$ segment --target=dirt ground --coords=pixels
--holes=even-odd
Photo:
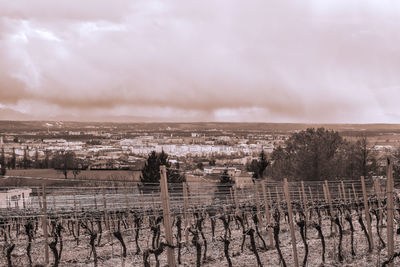
[[[356,257],[351,257],[350,240],[350,233],[348,223],[344,220],[343,252],[344,262],[338,262],[337,248],[339,240],[338,235],[330,236],[330,224],[326,219],[323,224],[323,232],[325,236],[326,248],[326,260],[324,265],[322,264],[321,255],[322,246],[316,230],[312,227],[308,227],[307,235],[309,250],[308,260],[306,266],[380,266],[387,257],[386,249],[378,250],[379,242],[374,222],[373,227],[374,249],[372,253],[368,253],[368,243],[357,221],[354,218],[353,222],[355,229],[354,242]],[[121,246],[117,239],[106,234],[103,234],[101,245],[96,248],[98,259],[98,266],[143,266],[143,254],[135,255],[136,249],[134,237],[130,230],[122,233],[127,247],[127,256],[124,263],[121,256],[122,252]],[[74,241],[68,233],[64,231],[64,246],[60,266],[94,266],[93,259],[90,255],[89,236],[81,233],[79,244]],[[206,219],[204,229],[208,245],[207,252],[207,259],[201,266],[228,266],[224,253],[224,244],[221,239],[224,232],[221,221],[217,221],[217,227],[214,240],[211,235],[210,220]],[[232,237],[229,251],[233,266],[257,266],[256,258],[250,248],[250,242],[247,235],[243,254],[240,250],[242,231],[235,223],[231,222]],[[287,222],[281,221],[281,231],[280,235],[281,249],[287,266],[294,266],[292,248]],[[27,266],[26,245],[26,234],[15,240],[16,246],[12,254],[12,261],[15,266]],[[264,266],[281,266],[276,248],[270,248],[266,251],[261,250],[261,240],[256,240],[259,248],[258,252]],[[189,246],[182,245],[182,263],[178,266],[196,266],[196,250],[189,241]],[[43,239],[39,237],[32,244],[32,256],[34,264],[44,264],[44,254]],[[143,229],[140,233],[140,246],[142,251],[151,247],[152,234],[149,229]],[[296,228],[296,239],[299,265],[302,266],[304,254],[304,247],[297,225]],[[4,242],[1,242],[1,253],[0,266],[6,266]],[[160,255],[160,266],[167,266],[166,251]],[[395,252],[400,250],[400,243],[395,235]],[[383,238],[386,242],[386,228],[382,227],[381,232]],[[154,255],[150,255],[151,266],[156,266]],[[267,244],[270,244],[265,230],[263,236]],[[54,261],[49,249],[50,263]],[[395,260],[395,266],[400,265],[400,260]],[[164,240],[163,233],[160,240]],[[177,249],[174,250],[177,256]],[[142,226],[146,228],[147,224]]]

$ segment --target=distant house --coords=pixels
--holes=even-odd
[[[238,169],[233,167],[214,167],[210,168],[204,168],[204,173],[207,174],[222,174],[226,169],[230,176],[238,176],[241,174],[241,170]]]
[[[21,208],[27,207],[31,204],[31,200],[30,195],[32,193],[32,189],[28,188],[17,188],[15,189],[9,189],[1,191],[0,192],[0,208],[18,208],[23,209]]]

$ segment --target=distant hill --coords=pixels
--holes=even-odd
[[[303,130],[309,128],[314,128],[323,127],[345,133],[358,133],[362,132],[377,133],[400,133],[400,124],[314,124],[292,123],[233,123],[203,122],[181,123],[168,123],[164,122],[160,123],[155,122],[147,123],[142,122],[136,123],[112,122],[82,122],[64,121],[60,122],[50,121],[20,121],[0,120],[0,132],[15,131],[28,131],[39,130],[56,129],[63,130],[80,129],[82,130],[94,128],[115,129],[127,130],[125,129],[155,131],[200,131],[230,131],[261,132],[285,133]]]

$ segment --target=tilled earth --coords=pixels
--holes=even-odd
[[[323,265],[321,257],[322,246],[316,230],[310,225],[307,229],[307,241],[309,248],[307,266],[379,266],[387,259],[387,249],[378,249],[379,241],[376,231],[375,220],[373,226],[374,249],[372,253],[368,253],[368,242],[357,221],[353,218],[353,224],[355,228],[354,241],[356,256],[351,255],[349,224],[343,220],[344,229],[342,245],[344,262],[338,262],[338,246],[339,238],[338,234],[331,236],[330,224],[329,220],[324,220],[323,231],[325,237],[326,247],[325,264]],[[135,255],[136,247],[134,237],[131,231],[124,232],[123,237],[127,247],[127,256],[125,260],[121,257],[122,251],[119,241],[113,236],[111,237],[107,234],[103,234],[101,244],[96,249],[98,257],[98,266],[143,266],[143,251],[151,247],[152,234],[150,230],[141,230],[139,243],[141,248],[141,254]],[[60,266],[94,266],[93,255],[90,254],[89,236],[82,233],[78,244],[67,232],[63,232],[64,236],[64,243],[61,258]],[[224,243],[222,239],[224,231],[221,221],[217,221],[217,227],[214,240],[211,235],[210,220],[205,220],[204,231],[208,244],[207,257],[201,266],[228,266],[224,251]],[[232,221],[230,227],[232,233],[229,251],[233,266],[257,266],[257,261],[250,247],[250,238],[246,236],[246,242],[243,253],[240,249],[242,238],[242,230]],[[283,256],[287,266],[294,266],[292,245],[290,239],[290,232],[286,222],[281,221],[280,244]],[[20,235],[14,242],[16,246],[12,254],[12,260],[13,266],[29,266],[26,252],[27,240],[26,235]],[[274,247],[269,247],[266,251],[261,248],[263,243],[256,237],[259,255],[264,266],[282,266],[277,251]],[[192,234],[189,234],[189,245],[183,244],[181,256],[182,262],[179,266],[196,266],[196,249],[191,243]],[[43,239],[38,235],[32,244],[32,253],[33,266],[44,265],[44,244]],[[296,225],[296,239],[299,265],[302,266],[305,251],[298,227]],[[5,243],[3,239],[1,243],[1,253],[0,266],[7,266]],[[167,266],[166,251],[159,256],[160,266]],[[382,226],[381,231],[382,238],[386,243],[386,228]],[[400,243],[395,235],[395,252],[400,250]],[[154,255],[150,255],[150,266],[156,266]],[[265,242],[269,245],[268,237],[264,229],[263,235]],[[52,253],[49,248],[50,264],[54,261]],[[400,265],[400,261],[395,259],[395,266]],[[160,240],[164,240],[163,233]],[[177,249],[174,250],[177,256]]]

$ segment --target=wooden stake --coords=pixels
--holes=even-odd
[[[268,192],[269,204],[270,202],[272,206],[273,201],[271,195],[270,188],[268,188]],[[278,202],[278,198],[280,201],[280,199],[277,188],[276,186],[276,191],[278,196],[277,200]]]
[[[44,236],[45,254],[45,264],[48,265],[49,263],[49,256],[48,237],[48,227],[47,216],[47,205],[46,190],[46,186],[44,183],[42,186],[43,208],[43,214],[42,227]]]
[[[263,181],[262,186],[262,191],[264,200],[265,210],[266,219],[268,227],[268,234],[271,248],[272,247],[274,246],[272,228],[269,226],[271,226],[271,222],[268,202],[267,200],[267,196],[265,187],[266,187],[265,181]]]
[[[305,182],[301,181],[302,196],[303,202],[303,208],[305,216],[305,221],[306,225],[307,225],[309,218],[307,210],[307,199],[306,194],[304,188],[304,183]]]
[[[338,196],[341,201],[343,198],[341,187],[340,183],[339,185],[338,183]]]
[[[312,191],[310,186],[308,186],[310,196],[311,202],[311,207],[313,211],[314,209],[314,203]],[[312,220],[312,218],[308,218],[311,220]],[[312,217],[312,214],[311,215]]]
[[[363,195],[364,207],[365,215],[367,223],[367,228],[372,250],[374,247],[374,245],[372,233],[371,220],[369,212],[369,207],[368,202],[366,189],[364,177],[362,176],[361,175],[361,180]]]
[[[284,215],[282,210],[281,207],[281,201],[279,192],[277,187],[275,187],[276,191],[277,198],[276,202],[277,200],[277,205],[280,215],[280,217],[284,217],[282,216]],[[272,203],[272,202],[271,196],[270,198],[270,203]],[[268,188],[269,193],[270,193],[269,189]],[[270,196],[272,195],[269,194],[269,196]]]
[[[325,180],[325,184],[326,194],[328,201],[330,209],[331,215],[333,218],[335,214],[334,213],[332,202],[331,196],[327,180]]]
[[[388,157],[387,160],[387,187],[386,191],[387,199],[387,235],[388,253],[388,257],[390,257],[394,255],[394,240],[393,236],[394,232],[393,231],[394,209],[393,196],[394,185],[393,176],[393,168],[392,161],[390,157]],[[393,267],[394,266],[393,262],[389,264],[389,267]]]
[[[260,225],[262,225],[262,218],[260,210],[260,202],[258,190],[258,186],[259,182],[257,180],[254,185],[254,190],[256,205],[257,214]],[[263,228],[262,226],[261,228]]]
[[[326,188],[325,184],[321,185],[323,186],[323,190],[325,203],[329,204],[328,203],[328,200]]]
[[[355,200],[355,201],[358,205],[359,202],[358,195],[356,191],[353,183],[352,182],[352,187],[353,193]]]
[[[105,193],[105,189],[103,187],[102,191],[103,201],[103,209],[104,213],[105,223],[107,229],[110,230],[110,227],[108,217],[107,206],[107,202]]]
[[[294,266],[297,267],[299,266],[297,254],[297,250],[295,234],[293,219],[292,208],[291,203],[289,190],[288,185],[287,178],[285,178],[284,181],[284,191],[288,209],[289,223],[291,235],[291,241],[292,245],[294,262]]]
[[[352,184],[352,188],[354,197],[354,201],[356,205],[357,209],[358,213],[359,211],[359,201],[358,196],[355,189],[353,182]]]
[[[168,245],[173,246],[173,240],[171,220],[170,213],[170,207],[168,189],[167,179],[166,168],[163,164],[161,167],[160,165],[160,176],[161,198],[163,210],[163,218],[165,233],[166,240]],[[175,259],[174,248],[172,247],[168,247],[167,250],[168,267],[176,267],[176,263]]]
[[[310,196],[312,204],[314,202],[313,197],[312,191],[310,186],[308,186]]]
[[[185,182],[182,183],[183,191],[184,211],[184,217],[185,235],[185,241],[188,246],[189,243],[189,230],[188,232],[189,220],[188,211],[189,207],[188,198],[187,183]]]
[[[344,202],[345,203],[347,203],[347,201],[345,189],[344,183],[345,182],[341,181],[342,190],[342,194]]]
[[[300,187],[296,188],[298,189],[297,192],[298,190],[297,194],[298,192],[298,200],[302,209],[304,210],[304,208],[302,200],[301,188]],[[297,198],[295,194],[297,193],[295,192],[293,192],[293,200],[297,200]]]
[[[239,214],[240,210],[239,207],[239,203],[237,193],[237,189],[235,186],[233,192],[234,197],[235,207],[236,214]]]
[[[331,196],[329,188],[328,182],[329,181],[325,180],[325,187],[326,195],[328,199],[329,206],[330,208],[331,218],[334,219],[335,215],[333,208]],[[338,232],[337,231],[337,226],[338,225],[334,224],[334,233]]]
[[[132,218],[132,214],[130,213],[129,204],[129,199],[128,197],[129,189],[127,186],[125,190],[124,189],[125,201],[125,211],[127,215],[127,219],[130,224],[132,224],[133,220]],[[130,231],[129,227],[127,231],[129,233]]]
[[[348,196],[347,194],[348,198],[348,201],[351,206],[352,200],[351,191],[349,187],[348,189]]]
[[[379,223],[382,223],[383,215],[381,201],[381,197],[379,181],[377,180],[375,180],[374,183],[375,190],[378,203],[379,215]]]
[[[108,238],[109,244],[110,242],[112,246],[112,255],[113,253],[113,243],[111,243],[111,239],[112,241],[111,234],[111,229],[108,216],[107,206],[107,202],[105,193],[105,189],[103,188],[102,187],[103,203],[103,208],[105,224],[107,230],[109,231]]]

